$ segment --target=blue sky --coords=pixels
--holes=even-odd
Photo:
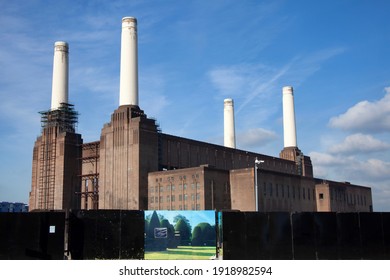
[[[168,1],[44,1],[0,0],[0,201],[16,201],[27,202],[31,181],[32,144],[40,133],[40,116],[37,112],[50,109],[53,50],[54,41],[68,41],[70,50],[70,100],[80,114],[78,129],[85,142],[98,140],[104,123],[108,122],[119,101],[119,76],[121,17],[132,16],[138,18],[140,107],[150,116],[158,119],[162,132],[223,145],[223,98],[233,98],[235,103],[237,148],[277,156],[283,147],[282,106],[282,87],[288,85],[294,86],[298,145],[305,154],[311,156],[316,177],[345,181],[372,187],[375,211],[390,211],[390,30],[390,1],[349,1],[345,0],[309,1],[274,0],[270,1]]]

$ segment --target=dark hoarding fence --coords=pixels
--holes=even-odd
[[[230,260],[237,260],[248,259],[246,256],[246,251],[251,248],[247,248],[245,238],[246,238],[245,221],[245,214],[242,212],[222,212],[223,234],[223,259]]]
[[[315,212],[313,214],[315,235],[316,239],[316,258],[322,260],[333,260],[338,259],[338,243],[337,220],[335,212]]]
[[[267,259],[280,260],[288,260],[293,258],[292,243],[292,230],[290,217],[290,213],[284,212],[269,212],[268,215],[268,230],[269,228],[268,237],[268,254]]]
[[[144,237],[144,215],[143,211],[120,210],[72,210],[70,215],[69,238],[69,248],[72,259],[143,259],[144,249],[143,239]]]
[[[32,213],[0,213],[0,259],[19,260],[31,260],[35,259],[50,260],[59,260],[64,259],[64,245],[65,223],[65,212],[34,212]]]
[[[382,213],[359,213],[360,221],[360,229],[362,252],[361,259],[384,259],[385,255],[384,246],[384,240],[382,222]]]
[[[381,213],[382,215],[383,234],[384,240],[384,258],[386,259],[390,259],[390,213]]]
[[[359,217],[359,213],[337,213],[337,225],[338,247],[338,259],[347,259],[352,260],[361,259],[361,243],[360,236]]]
[[[293,251],[294,259],[306,260],[317,259],[316,250],[316,240],[314,218],[313,213],[293,213],[291,217],[292,221],[293,243]]]

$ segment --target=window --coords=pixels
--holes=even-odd
[[[200,199],[200,194],[198,193],[197,192],[196,197],[197,201],[201,200]]]
[[[277,198],[279,193],[278,190],[278,184],[276,184],[276,196]]]
[[[154,197],[151,197],[150,200],[151,203],[154,203]]]
[[[188,195],[186,194],[184,194],[184,201],[187,201],[188,197]]]
[[[272,187],[272,183],[269,183],[269,191],[271,198],[272,196],[272,191],[273,193]]]
[[[176,191],[175,190],[175,186],[173,184],[171,187],[172,192]]]
[[[169,194],[166,198],[166,201],[169,202],[170,202],[170,198]]]
[[[179,201],[182,201],[182,195],[180,193],[179,197]]]
[[[319,193],[319,199],[322,200],[324,199],[324,194],[323,193]]]
[[[200,183],[196,183],[196,187],[198,191],[200,188]]]
[[[191,194],[191,201],[195,201],[195,194]]]
[[[174,202],[175,200],[175,196],[173,194],[171,197],[171,201]]]
[[[305,188],[302,188],[302,196],[305,201],[306,196],[305,198],[306,195],[305,194]]]

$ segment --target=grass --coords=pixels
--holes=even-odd
[[[216,248],[212,246],[211,247],[199,246],[201,247],[183,246],[179,246],[175,249],[167,249],[166,251],[150,252],[145,252],[145,259],[148,260],[204,260],[209,259],[216,254]]]

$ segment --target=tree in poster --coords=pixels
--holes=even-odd
[[[191,227],[184,219],[180,218],[177,222],[175,226],[175,230],[180,232],[181,242],[180,240],[180,245],[186,245],[190,244],[191,240]]]
[[[167,240],[162,238],[155,238],[154,234],[155,228],[161,228],[162,226],[158,215],[156,211],[154,211],[151,217],[146,234],[146,237],[147,249],[153,251],[159,251],[166,250],[167,246]]]
[[[192,234],[192,245],[195,246],[215,246],[215,242],[216,236],[215,227],[210,225],[209,223],[199,223],[194,229],[193,233]]]

